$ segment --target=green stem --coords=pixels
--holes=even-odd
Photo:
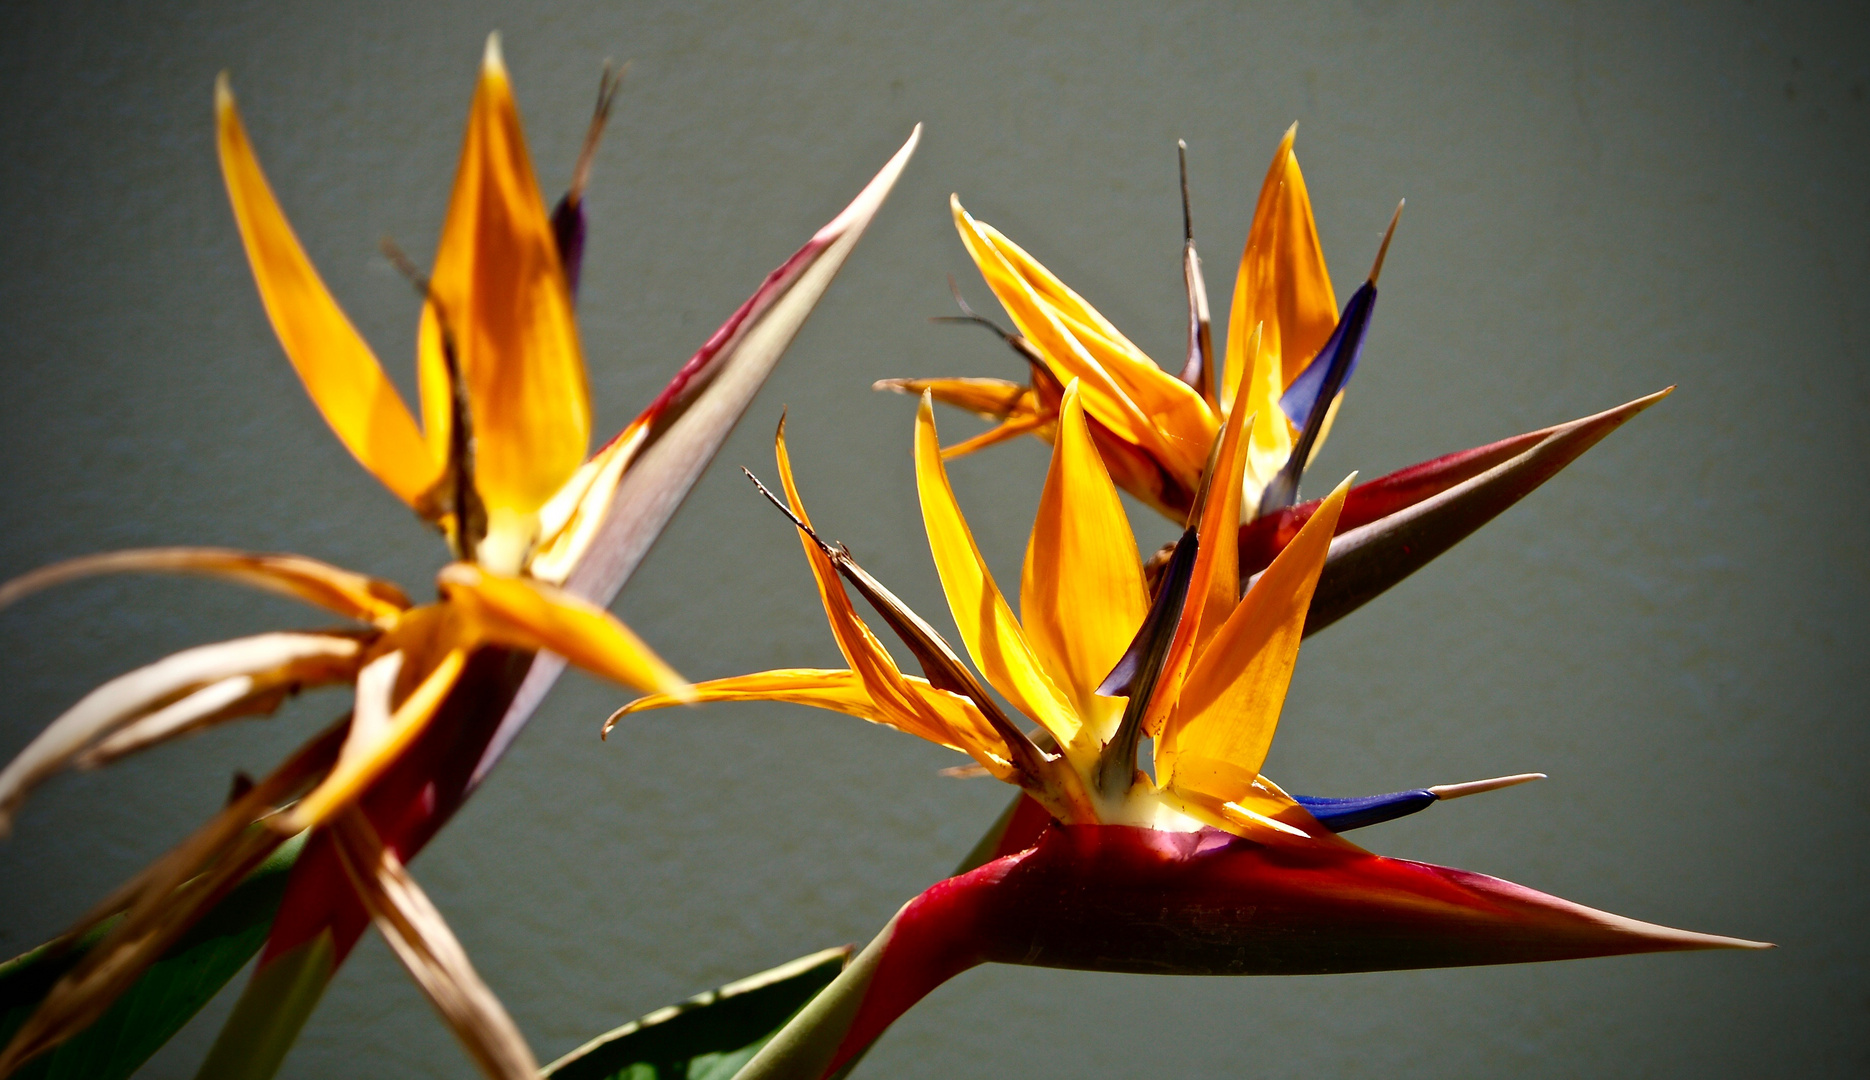
[[[884,947],[896,927],[897,917],[893,918],[839,975],[798,1012],[736,1075],[734,1080],[817,1080],[824,1077],[854,1020],[876,974]],[[854,1055],[837,1075],[844,1075],[857,1061]]]
[[[254,974],[197,1074],[196,1080],[268,1080],[276,1074],[290,1048],[315,1008],[335,970],[333,941],[327,930],[309,942],[279,956]]]

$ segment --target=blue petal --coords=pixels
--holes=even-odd
[[[1366,281],[1348,301],[1333,333],[1314,359],[1287,389],[1280,401],[1281,408],[1294,425],[1304,429],[1324,390],[1329,386],[1329,394],[1325,396],[1325,406],[1347,384],[1355,370],[1366,335],[1376,296],[1375,286]]]
[[[1297,800],[1322,824],[1335,833],[1377,824],[1419,812],[1438,800],[1438,795],[1426,789],[1415,790],[1372,796],[1341,798],[1297,796]]]

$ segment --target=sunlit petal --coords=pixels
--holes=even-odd
[[[1156,762],[1165,787],[1177,786],[1177,762],[1181,755],[1228,763],[1244,773],[1258,773],[1273,737],[1298,650],[1308,608],[1348,486],[1348,479],[1333,492],[1307,525],[1258,580],[1190,670],[1157,743]]]
[[[391,707],[397,682],[403,677],[404,652],[389,652],[368,663],[359,673],[351,725],[337,763],[330,775],[284,816],[279,827],[288,834],[321,824],[357,798],[425,728],[457,681],[466,660],[466,651],[458,648],[447,652],[433,668],[420,675],[420,680],[399,705]]]
[[[1056,684],[1069,693],[1074,708],[1100,741],[1106,739],[1122,708],[1122,701],[1097,695],[1095,690],[1127,647],[1149,606],[1140,561],[1124,507],[1092,441],[1085,419],[1079,381],[1074,380],[1066,390],[1051,462],[1023,566],[1020,600],[1022,624],[1031,646]]]
[[[1062,383],[1076,377],[1086,382],[1087,410],[1123,438],[1165,457],[1169,453],[1164,437],[1119,381],[1087,350],[1018,268],[1039,265],[1014,244],[989,226],[974,220],[952,196],[951,209],[960,237],[986,281],[1022,333],[1039,350]]]
[[[1062,745],[1071,744],[1081,725],[1050,678],[1045,674],[987,567],[957,504],[943,464],[929,397],[925,396],[918,410],[915,441],[917,481],[924,522],[936,566],[959,631],[979,670],[1014,706],[1043,725]]]
[[[410,413],[370,349],[331,296],[294,235],[255,158],[224,74],[216,82],[216,106],[220,162],[233,210],[265,308],[284,349],[313,400],[341,441],[360,463],[405,502],[415,507],[440,477],[443,458],[431,452]]]
[[[1206,480],[1206,494],[1197,528],[1201,541],[1195,578],[1203,591],[1190,597],[1186,611],[1197,621],[1193,647],[1197,650],[1203,649],[1236,607],[1240,593],[1238,530],[1242,512],[1242,479],[1248,456],[1247,430],[1256,418],[1236,412],[1227,419]]]
[[[548,215],[538,190],[497,37],[491,37],[471,110],[454,187],[419,333],[419,358],[425,418],[432,449],[440,455],[447,445],[449,398],[444,328],[466,387],[474,433],[474,481],[489,514],[483,561],[504,572],[515,571],[536,537],[536,513],[581,466],[589,444],[591,419],[586,378],[569,293]]]
[[[1028,386],[997,378],[900,378],[878,380],[871,385],[873,390],[886,390],[919,398],[926,391],[935,401],[963,409],[991,419],[1004,420],[1017,415],[1037,414],[1033,390]]]
[[[648,425],[640,421],[629,426],[588,461],[540,511],[541,541],[526,565],[527,577],[561,586],[590,549],[612,505],[623,473],[629,468],[648,435]]]
[[[1275,399],[1307,365],[1328,338],[1337,321],[1338,310],[1312,214],[1307,188],[1292,148],[1297,124],[1282,137],[1260,191],[1249,236],[1243,251],[1230,310],[1222,401],[1223,409],[1231,412],[1245,377],[1270,363],[1271,381],[1278,383]],[[1257,354],[1248,353],[1248,337],[1255,325],[1265,324]],[[1264,416],[1265,410],[1256,402],[1248,406]]]
[[[665,692],[681,697],[688,693],[688,684],[616,618],[602,608],[546,584],[491,573],[473,565],[458,563],[446,567],[438,576],[438,586],[466,624],[465,633],[482,640],[532,650],[548,650],[590,672],[642,690]]]
[[[771,700],[831,710],[896,729],[967,754],[994,775],[1004,780],[1011,777],[1004,744],[974,705],[964,697],[932,687],[921,677],[904,675],[904,683],[925,707],[908,711],[872,696],[863,677],[850,670],[804,669],[782,669],[699,683],[693,688],[698,702]],[[656,694],[633,701],[617,711],[604,725],[606,734],[625,715],[682,703],[667,694]]]

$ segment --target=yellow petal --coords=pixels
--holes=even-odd
[[[924,715],[923,701],[884,646],[857,615],[835,567],[816,543],[801,531],[799,538],[811,566],[830,627],[840,649],[877,709],[897,720],[876,720],[918,733],[940,727],[938,719]],[[798,492],[785,439],[785,425],[783,416],[775,436],[775,456],[789,506],[799,520],[810,526],[810,519]],[[995,736],[994,740],[1005,754],[1004,744]]]
[[[1079,716],[1087,721],[1099,743],[1107,739],[1123,708],[1121,699],[1101,697],[1094,692],[1127,648],[1147,613],[1148,599],[1137,548],[1126,513],[1089,433],[1077,379],[1066,388],[1051,462],[1023,566],[1021,589],[1021,618],[1028,640],[1054,681],[1067,691]]]
[[[1034,416],[1011,419],[975,436],[943,448],[942,453],[944,460],[951,460],[1003,442],[1010,441],[1026,434],[1034,434],[1046,438],[1046,430],[1054,421],[1050,418]]]
[[[942,461],[930,398],[925,395],[917,413],[915,459],[919,496],[932,553],[956,624],[977,667],[990,683],[1018,709],[1044,726],[1063,746],[1071,743],[1081,725],[1050,678],[1045,674],[981,556],[957,504]]]
[[[449,604],[459,612],[466,625],[465,633],[476,639],[526,649],[547,650],[592,673],[647,691],[662,691],[684,698],[690,691],[688,684],[622,623],[602,608],[550,585],[492,573],[475,565],[456,563],[442,569],[437,582]]]
[[[1175,784],[1180,756],[1224,762],[1244,772],[1257,773],[1270,746],[1294,665],[1310,603],[1350,482],[1347,478],[1330,496],[1262,575],[1196,661],[1181,686],[1180,695],[1157,741],[1156,763],[1165,784]]]
[[[1025,251],[990,226],[973,220],[951,199],[962,238],[998,299],[1064,382],[1073,377],[1086,378],[1086,406],[1090,413],[1159,457],[1168,468],[1194,485],[1216,428],[1216,418],[1198,393],[1154,362],[1097,311]],[[1114,389],[1110,401],[1102,400],[1107,385]]]
[[[1281,393],[1309,363],[1334,330],[1339,313],[1316,231],[1305,183],[1292,149],[1297,124],[1283,136],[1260,191],[1248,240],[1243,251],[1230,312],[1224,376],[1223,410],[1231,410],[1247,376],[1262,359],[1270,363]],[[1257,357],[1246,350],[1248,336],[1257,323],[1265,324]]]
[[[889,727],[968,754],[997,777],[1007,781],[1012,776],[1004,743],[972,703],[963,697],[933,687],[917,676],[904,676],[905,684],[925,708],[907,711],[872,696],[863,677],[851,670],[782,669],[695,684],[696,700],[703,702],[770,700],[826,709]],[[678,704],[670,695],[656,694],[633,701],[617,711],[605,724],[606,734],[621,716]]]
[[[384,625],[394,622],[411,604],[405,595],[393,584],[298,555],[251,553],[231,549],[175,547],[125,550],[69,559],[32,571],[0,586],[0,609],[35,591],[81,578],[108,573],[139,572],[194,574],[222,578],[294,598],[353,619]]]
[[[1248,518],[1256,516],[1261,496],[1265,488],[1287,463],[1296,440],[1294,429],[1279,404],[1282,393],[1277,357],[1260,350],[1254,362],[1250,385],[1235,407],[1252,417],[1253,424],[1244,476],[1244,492]],[[1264,336],[1266,323],[1255,325],[1254,340]]]
[[[1242,480],[1248,457],[1246,431],[1256,417],[1234,413],[1223,426],[1220,445],[1214,457],[1198,530],[1200,540],[1195,578],[1204,588],[1200,594],[1190,593],[1185,610],[1197,620],[1194,647],[1199,653],[1236,608],[1239,597],[1238,532],[1242,516]]]
[[[1230,762],[1184,754],[1177,763],[1174,785],[1168,794],[1188,813],[1221,829],[1262,842],[1281,843],[1308,842],[1355,847],[1318,823],[1310,813],[1272,782]]]
[[[405,502],[414,507],[441,476],[443,459],[430,451],[404,403],[370,349],[335,302],[302,249],[277,202],[254,155],[224,74],[216,82],[217,133],[221,167],[233,210],[265,308],[283,348],[313,400],[337,436],[360,463]]]
[[[389,652],[371,661],[359,672],[351,725],[332,773],[281,819],[278,830],[290,834],[323,823],[358,797],[424,730],[460,677],[467,651],[454,647],[433,668],[419,674],[420,680],[411,692],[392,708],[396,684],[405,678],[403,651]]]
[[[963,409],[991,419],[1005,420],[1018,415],[1036,415],[1038,411],[1035,395],[1030,387],[1006,380],[991,378],[881,379],[873,383],[872,390],[887,390],[919,398],[924,392],[930,393],[936,401]]]
[[[1040,266],[1003,235],[968,215],[953,195],[950,207],[961,239],[988,284],[1024,336],[1039,350],[1062,383],[1076,377],[1085,382],[1087,410],[1120,437],[1164,458],[1169,454],[1164,438],[1126,390],[1062,323],[1053,304],[1049,304],[1020,269]],[[1071,291],[1058,284],[1055,291],[1069,296]]]
[[[483,561],[503,572],[514,572],[536,537],[536,513],[584,463],[591,425],[587,384],[568,290],[548,217],[532,170],[517,109],[495,37],[490,37],[431,281],[434,303],[426,306],[418,338],[425,421],[434,450],[441,454],[447,445],[449,393],[437,305],[443,314],[468,396],[475,444],[474,479],[489,516]]]
[[[1123,340],[1114,340],[1062,313],[1059,320],[1112,377],[1147,418],[1162,442],[1165,467],[1194,486],[1197,480],[1218,426],[1216,414],[1192,387],[1162,369]]]

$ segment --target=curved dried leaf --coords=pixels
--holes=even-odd
[[[323,681],[347,677],[358,661],[362,647],[356,638],[343,635],[275,632],[190,649],[113,679],[90,693],[55,720],[0,772],[0,834],[5,831],[30,789],[66,765],[91,744],[130,723],[208,685],[243,676],[290,679],[292,670],[321,674]]]
[[[537,1080],[539,1068],[528,1044],[494,994],[477,975],[464,950],[439,913],[394,853],[384,846],[364,817],[354,810],[339,817],[331,829],[341,863],[374,922],[400,960],[484,1073],[496,1080]]]
[[[38,591],[82,578],[115,573],[168,573],[217,577],[299,600],[349,618],[385,626],[412,605],[406,595],[392,583],[347,570],[301,555],[246,552],[232,549],[197,547],[169,547],[115,551],[63,560],[17,577],[0,587],[0,609]]]
[[[336,757],[345,729],[339,723],[320,735],[86,915],[62,940],[73,942],[121,911],[123,917],[52,989],[0,1054],[0,1075],[7,1075],[23,1063],[85,1030],[201,917],[290,837],[276,828],[252,827],[324,775]]]

